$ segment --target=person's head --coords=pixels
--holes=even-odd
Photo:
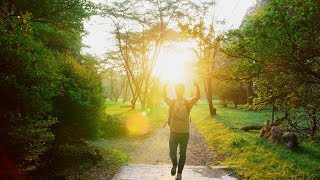
[[[175,85],[175,90],[177,98],[183,98],[184,93],[185,89],[184,85],[180,83]]]

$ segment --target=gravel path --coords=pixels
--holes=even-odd
[[[148,164],[153,165],[166,164],[171,163],[169,156],[169,146],[168,144],[170,131],[168,126],[164,128],[160,127],[151,134],[143,138],[122,139],[108,142],[119,148],[123,149],[129,154],[130,158],[129,164]],[[208,149],[207,146],[202,137],[194,126],[195,125],[191,124],[190,129],[190,134],[189,141],[187,149],[187,154],[186,165],[190,165],[197,166],[201,165],[204,166],[212,164],[213,156]]]

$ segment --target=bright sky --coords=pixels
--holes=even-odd
[[[83,53],[88,53],[99,56],[103,56],[107,49],[112,48],[113,43],[110,34],[112,30],[111,22],[107,18],[103,18],[98,16],[93,16],[90,20],[85,22],[85,29],[89,32],[83,39],[83,43],[90,47],[83,48]],[[221,27],[220,26],[221,30],[226,30],[231,28],[235,28],[239,27],[244,16],[247,11],[247,9],[255,3],[255,0],[217,0],[216,15],[218,20],[225,20],[226,24]],[[106,0],[92,0],[93,2],[102,3],[107,2]]]

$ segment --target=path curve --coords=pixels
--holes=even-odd
[[[167,164],[171,163],[169,156],[169,143],[168,145],[170,131],[168,126],[164,128],[159,127],[152,133],[146,137],[135,139],[128,139],[118,140],[112,143],[117,147],[125,150],[129,155],[130,159],[129,164],[148,164],[152,165]],[[213,160],[213,154],[209,151],[207,146],[202,136],[198,132],[195,126],[191,122],[190,127],[190,134],[189,141],[187,149],[187,154],[186,165],[201,166],[211,165]]]

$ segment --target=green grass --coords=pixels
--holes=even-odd
[[[204,137],[210,149],[222,157],[224,157],[221,162],[216,162],[216,164],[229,166],[233,168],[239,176],[243,178],[262,179],[271,178],[276,179],[281,178],[312,179],[316,179],[320,178],[320,146],[309,142],[301,143],[298,152],[292,152],[281,146],[269,143],[266,139],[259,138],[257,133],[244,132],[238,129],[244,125],[259,124],[263,124],[267,118],[268,112],[254,112],[238,110],[231,108],[224,108],[218,107],[217,114],[214,118],[210,117],[207,109],[207,105],[201,103],[192,110],[192,120],[200,132]]]
[[[152,133],[152,132],[160,126],[163,125],[166,119],[167,112],[166,108],[162,105],[155,109],[147,109],[143,110],[139,108],[141,104],[137,103],[137,109],[135,110],[131,110],[131,108],[127,106],[131,104],[129,102],[123,103],[116,103],[112,101],[107,101],[106,103],[107,107],[106,109],[106,113],[110,115],[116,115],[121,117],[123,121],[127,121],[126,120],[131,114],[138,113],[136,112],[141,113],[142,116],[146,116],[148,119],[148,123],[150,123],[150,126],[148,134]]]
[[[107,105],[106,112],[107,114],[114,115],[121,115],[126,113],[130,111],[131,108],[129,107],[125,107],[127,106],[131,103],[128,102],[124,103],[120,102],[116,103],[112,101],[106,101],[106,107]]]

